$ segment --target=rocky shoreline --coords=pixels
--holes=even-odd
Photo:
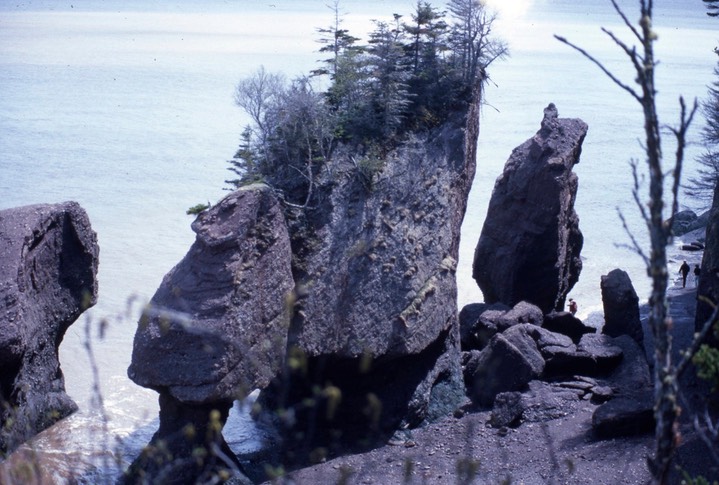
[[[373,449],[332,458],[323,463],[291,472],[280,482],[290,484],[331,483],[366,484],[404,483],[408,484],[507,483],[541,484],[554,483],[589,483],[598,485],[633,484],[648,484],[651,479],[646,459],[653,454],[654,438],[651,431],[628,436],[600,439],[592,425],[593,416],[601,404],[579,396],[582,392],[566,382],[544,383],[534,380],[524,394],[546,405],[552,393],[566,396],[554,410],[537,413],[517,426],[493,426],[493,410],[474,406],[468,402],[456,413],[428,426],[400,434],[388,443]],[[692,476],[702,476],[709,480],[719,480],[719,468],[704,451],[705,447],[684,415],[680,430],[683,440],[674,463]],[[674,320],[675,353],[686,346],[693,336],[696,293],[694,285],[682,289],[680,278],[674,278],[669,291],[670,314]],[[706,385],[689,376],[683,383],[689,400],[706,395]],[[677,248],[669,255],[677,266],[685,259],[693,265],[701,262],[701,252],[686,252]],[[651,333],[646,324],[646,307],[642,306],[642,321],[648,357],[652,348]],[[679,468],[674,468],[670,482],[679,484],[683,477]]]

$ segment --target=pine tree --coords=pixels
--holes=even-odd
[[[227,161],[230,165],[229,170],[238,176],[238,178],[224,181],[234,189],[238,188],[242,186],[262,179],[255,152],[252,147],[252,130],[251,126],[247,125],[241,135],[241,142],[239,147],[232,160]]]
[[[390,138],[399,130],[406,116],[407,110],[411,103],[408,83],[411,76],[403,57],[402,38],[403,33],[399,25],[400,15],[394,15],[395,24],[394,28],[384,22],[376,22],[376,28],[370,35],[369,46],[367,50],[367,63],[371,77],[370,82],[371,98],[373,102],[372,110],[377,116],[376,124],[382,137]]]
[[[704,3],[708,10],[707,14],[710,16],[715,17],[719,16],[719,0],[703,0]]]
[[[704,151],[697,159],[699,165],[696,176],[689,178],[685,188],[686,193],[692,197],[704,201],[707,205],[711,204],[715,187],[719,179],[719,63],[714,70],[717,78],[708,89],[708,97],[701,104],[701,110],[706,122],[701,133],[701,138]]]

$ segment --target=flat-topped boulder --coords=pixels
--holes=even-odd
[[[0,211],[0,337],[0,456],[14,449],[27,439],[77,410],[77,406],[65,392],[64,379],[58,359],[58,349],[66,331],[84,311],[96,303],[98,287],[97,278],[99,248],[87,214],[75,201],[66,203],[34,205]]]
[[[473,264],[473,276],[483,293],[485,303],[500,302],[512,306],[523,300],[536,305],[545,313],[563,310],[566,296],[578,279],[582,264],[580,257],[583,240],[574,206],[579,179],[572,169],[579,162],[582,144],[588,128],[582,120],[559,118],[557,108],[551,103],[545,110],[541,128],[535,135],[513,151],[502,173],[496,181],[481,234],[475,252]]]

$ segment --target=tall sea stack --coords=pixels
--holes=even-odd
[[[556,107],[551,103],[545,110],[540,130],[532,137],[513,151],[494,187],[487,214],[474,256],[473,275],[483,293],[486,304],[499,302],[512,306],[521,301],[528,301],[540,307],[544,313],[563,309],[567,295],[578,279],[582,266],[580,256],[583,240],[574,206],[579,179],[572,169],[579,162],[582,144],[589,127],[580,119],[560,119]]]

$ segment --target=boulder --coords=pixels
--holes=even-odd
[[[544,316],[543,328],[552,332],[558,333],[569,337],[574,343],[578,343],[582,336],[589,333],[597,333],[595,328],[584,324],[581,320],[570,313],[571,312],[561,311],[559,312],[552,312]]]
[[[526,302],[519,302],[512,309],[501,303],[490,304],[477,304],[467,305],[460,313],[460,330],[462,338],[462,350],[479,349],[484,348],[493,335],[504,331],[512,326],[527,323],[541,326],[543,321],[542,311],[536,306]]]
[[[599,439],[608,439],[617,438],[652,432],[655,427],[652,392],[647,392],[630,396],[615,398],[599,406],[595,411],[592,418],[592,427],[595,434]]]
[[[521,424],[521,419],[525,408],[522,401],[523,394],[515,391],[513,392],[505,392],[498,394],[495,398],[493,408],[490,417],[490,425],[496,428],[507,427],[515,427]]]
[[[531,324],[542,327],[544,317],[541,309],[529,302],[521,301],[514,305],[512,309],[504,313],[498,320],[498,326],[501,332],[512,326],[520,324]]]
[[[672,232],[674,236],[681,236],[706,227],[710,217],[711,210],[705,212],[699,215],[692,211],[687,209],[687,210],[680,211],[675,214],[672,225]]]
[[[490,305],[482,303],[476,303],[467,305],[460,311],[459,318],[461,345],[461,350],[466,351],[484,348],[493,335],[499,332],[498,320],[511,308],[501,303]]]
[[[507,392],[498,394],[495,399],[489,422],[491,426],[496,427],[508,426],[517,427],[523,422],[545,422],[563,417],[570,413],[571,407],[580,401],[579,391],[564,387],[560,384],[552,384],[537,380],[529,382],[526,392]]]
[[[579,374],[585,376],[593,376],[606,375],[614,370],[622,360],[623,356],[622,348],[616,345],[611,337],[599,334],[585,334],[575,348],[552,346],[545,351],[546,359],[546,367],[545,376],[562,376]]]
[[[696,213],[692,210],[686,209],[687,210],[678,211],[674,216],[672,223],[672,233],[676,236],[680,236],[694,229],[693,224],[697,221],[698,217]]]
[[[522,420],[526,422],[544,422],[564,417],[571,412],[571,407],[579,402],[579,393],[574,390],[568,389],[556,384],[535,380],[529,383],[528,389],[522,396],[522,403],[523,407]]]
[[[0,211],[0,356],[0,457],[13,450],[23,442],[76,410],[77,406],[65,392],[63,376],[58,359],[58,349],[67,329],[87,309],[96,303],[98,286],[97,275],[99,250],[96,235],[92,229],[86,212],[74,201],[59,204],[27,206]]]
[[[503,392],[524,390],[530,381],[542,375],[545,363],[534,341],[526,332],[515,331],[506,336],[500,333],[494,336],[485,349],[480,352],[472,352],[466,360],[464,367],[465,382],[471,399],[476,403],[483,406],[492,406],[496,395]]]
[[[291,272],[291,255],[290,242],[280,204],[269,188],[263,185],[253,185],[233,192],[209,210],[200,214],[192,225],[196,240],[183,260],[166,275],[140,320],[135,336],[131,363],[127,374],[138,385],[157,390],[160,394],[160,429],[152,441],[163,440],[168,450],[180,461],[191,458],[192,449],[182,431],[185,426],[206,427],[212,411],[217,409],[223,417],[234,399],[241,398],[254,389],[265,387],[279,373],[284,361],[291,300],[294,283]],[[141,457],[133,468],[148,473],[163,473],[162,469],[145,467]],[[187,468],[187,480],[197,478],[196,469]],[[215,462],[209,459],[205,463],[211,470]],[[215,421],[221,427],[225,418]],[[221,433],[217,429],[218,439],[222,445]]]
[[[614,269],[606,275],[602,275],[600,285],[601,289],[605,323],[601,333],[614,337],[622,335],[629,335],[643,348],[644,336],[640,318],[639,299],[628,274],[620,269]]]
[[[533,324],[519,324],[509,328],[504,332],[504,336],[512,341],[519,340],[524,340],[528,337],[534,341],[536,347],[544,357],[547,349],[558,348],[576,348],[569,337],[549,331]]]
[[[574,209],[578,179],[572,168],[579,160],[582,144],[587,132],[587,125],[579,119],[559,119],[556,107],[551,103],[545,110],[541,128],[535,135],[513,151],[494,187],[487,214],[475,252],[473,264],[473,276],[483,293],[486,303],[501,302],[511,306],[523,300],[535,304],[545,313],[563,309],[566,296],[578,279],[581,268],[580,252],[583,244],[583,237],[578,226],[578,217]]]
[[[698,299],[695,318],[695,331],[700,332],[705,323],[712,315],[713,307],[719,304],[719,184],[714,191],[712,206],[709,211],[706,232],[705,250],[702,257],[701,270],[697,292]],[[719,340],[709,333],[708,341],[719,347]]]
[[[642,347],[627,335],[622,335],[611,340],[611,344],[622,350],[622,359],[620,364],[606,378],[607,384],[620,395],[629,395],[652,388],[652,377],[645,353]]]

